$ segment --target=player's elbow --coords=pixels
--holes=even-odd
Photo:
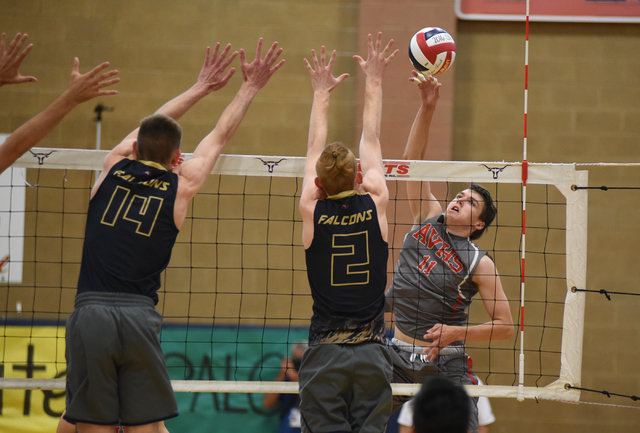
[[[501,340],[508,340],[512,339],[515,333],[515,325],[511,322],[513,321],[509,321],[509,322],[500,327],[502,328],[500,334]]]

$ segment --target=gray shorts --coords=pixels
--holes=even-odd
[[[448,354],[438,355],[433,362],[426,362],[421,355],[423,348],[404,344],[394,339],[388,343],[393,364],[393,383],[423,383],[426,376],[440,374],[448,377],[456,383],[463,385],[477,385],[478,380],[471,368],[471,359],[465,352],[463,347],[456,348],[450,347],[445,348]],[[469,428],[472,432],[477,432],[478,427],[477,412],[477,397],[471,397],[471,416]],[[410,400],[412,396],[397,395],[393,397],[393,413],[397,410],[406,402]]]
[[[115,425],[134,426],[148,424],[178,416],[177,405],[160,345],[159,334],[162,323],[162,315],[155,310],[153,301],[145,296],[122,293],[87,292],[76,296],[75,308],[66,325],[67,388],[65,420],[74,423],[78,422],[101,425]]]
[[[390,383],[392,372],[391,361],[387,347],[377,343],[361,343],[359,344],[331,344],[312,346],[305,351],[299,373],[300,403],[302,419],[302,432],[309,433],[342,432],[380,433],[384,432],[391,412],[392,394]]]

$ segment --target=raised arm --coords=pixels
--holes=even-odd
[[[253,62],[248,64],[244,50],[240,50],[241,67],[243,82],[238,92],[233,100],[224,111],[214,129],[199,143],[191,159],[178,167],[175,171],[180,177],[178,196],[176,200],[176,206],[183,206],[186,215],[186,205],[207,180],[216,162],[224,147],[234,134],[258,91],[266,85],[273,74],[284,64],[284,60],[277,61],[283,50],[278,48],[278,43],[274,42],[262,60],[262,51],[263,39],[259,38],[257,47],[256,56]]]
[[[424,339],[433,339],[433,342],[426,347],[423,353],[427,355],[427,359],[431,361],[437,356],[439,350],[455,341],[495,341],[511,339],[514,333],[513,321],[507,298],[504,292],[498,272],[493,261],[486,254],[480,261],[476,269],[472,280],[477,286],[485,308],[490,318],[488,322],[473,326],[453,326],[437,324],[424,335]]]
[[[310,121],[305,170],[299,206],[303,220],[303,241],[306,248],[310,245],[313,238],[313,214],[315,206],[315,202],[325,196],[324,191],[316,186],[315,181],[317,175],[316,170],[316,163],[325,146],[328,133],[328,116],[330,92],[336,88],[349,74],[343,74],[337,77],[333,77],[333,68],[336,57],[336,50],[332,51],[328,64],[326,60],[326,48],[322,45],[319,62],[315,50],[311,50],[313,67],[305,57],[304,62],[309,72],[314,93]]]
[[[226,70],[239,53],[235,51],[227,58],[232,45],[228,44],[220,54],[219,52],[221,44],[217,43],[212,54],[209,46],[207,47],[203,64],[196,83],[186,91],[166,103],[157,110],[155,114],[164,114],[174,119],[178,120],[199,101],[209,94],[224,87],[228,82],[235,72],[235,68]],[[103,166],[103,173],[108,172],[113,165],[124,158],[134,158],[133,145],[137,138],[138,128],[136,128],[123,139],[106,157]],[[95,191],[104,177],[101,177],[94,188]]]
[[[30,76],[24,76],[20,74],[19,69],[23,60],[33,48],[33,44],[30,44],[21,52],[22,47],[28,38],[27,34],[18,33],[14,38],[6,50],[6,36],[3,32],[0,41],[0,86],[7,84],[18,84],[30,82],[37,82],[36,77]]]
[[[425,76],[413,70],[413,76],[409,79],[418,85],[419,93],[421,100],[421,105],[415,117],[403,155],[403,159],[412,160],[422,160],[426,158],[426,151],[428,142],[430,126],[439,96],[440,84],[434,76]],[[441,206],[431,192],[430,182],[406,182],[407,194],[413,217],[414,224],[419,224],[423,221],[442,212]]]
[[[374,48],[372,35],[368,34],[368,57],[366,61],[360,56],[356,55],[354,59],[358,62],[366,76],[362,134],[359,154],[363,177],[362,187],[365,191],[370,193],[376,204],[384,240],[388,230],[386,222],[386,208],[388,201],[388,190],[386,184],[382,159],[380,139],[380,130],[382,107],[382,81],[385,69],[389,62],[399,53],[398,49],[390,53],[394,41],[390,40],[384,49],[382,49],[382,33],[378,33],[376,43]]]
[[[14,131],[0,147],[0,174],[23,154],[33,147],[55,128],[66,115],[74,108],[81,103],[100,96],[117,94],[117,90],[101,90],[118,82],[120,78],[111,78],[118,74],[118,70],[100,73],[109,66],[108,62],[102,63],[83,76],[79,71],[80,66],[79,59],[75,57],[68,89],[47,108]]]

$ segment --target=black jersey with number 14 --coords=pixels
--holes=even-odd
[[[78,289],[78,294],[88,291],[130,293],[148,296],[158,303],[157,291],[160,287],[160,274],[168,265],[178,232],[174,218],[174,204],[179,180],[176,174],[153,162],[124,159],[112,167],[89,204]]]

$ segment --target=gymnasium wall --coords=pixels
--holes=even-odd
[[[628,24],[600,24],[532,23],[530,27],[528,135],[528,161],[534,162],[586,163],[603,162],[633,163],[640,161],[640,130],[638,126],[640,90],[639,58],[632,54],[640,52],[640,26]],[[454,109],[453,160],[521,160],[524,124],[524,24],[458,21]],[[602,294],[586,294],[582,387],[598,390],[615,390],[626,395],[639,395],[640,383],[635,372],[640,351],[632,342],[638,341],[640,328],[635,318],[640,310],[638,296],[615,296],[609,301]],[[587,289],[639,293],[638,288],[627,269],[633,269],[638,258],[636,240],[640,194],[635,190],[607,191],[589,191],[589,211]],[[622,409],[582,404],[578,406],[546,402],[535,403],[493,399],[492,404],[497,413],[496,431],[528,431],[599,432],[632,431],[640,427],[640,416],[637,409]],[[589,186],[636,187],[640,185],[640,171],[636,168],[582,166],[578,168],[589,170]],[[596,394],[583,392],[581,400],[637,406],[631,399],[609,398]]]
[[[266,46],[276,39],[284,49],[285,65],[259,94],[225,153],[304,156],[312,91],[302,58],[322,45],[338,50],[337,71],[352,74],[331,96],[329,141],[340,140],[353,147],[360,135],[362,79],[352,55],[364,52],[367,33],[383,30],[385,39],[394,38],[401,54],[390,66],[385,78],[382,138],[385,158],[400,158],[418,102],[413,85],[407,81],[411,69],[405,53],[407,42],[415,30],[431,24],[447,28],[455,37],[459,54],[452,69],[442,76],[442,94],[430,139],[435,159],[517,161],[522,160],[524,76],[524,23],[457,21],[450,0],[274,1],[96,1],[0,0],[0,31],[11,37],[25,31],[36,46],[26,59],[20,72],[38,77],[39,83],[0,87],[0,133],[10,133],[54,100],[66,87],[74,56],[79,56],[82,73],[106,59],[120,71],[119,96],[90,101],[76,108],[39,146],[46,147],[96,148],[95,105],[99,102],[115,109],[103,115],[101,148],[110,149],[135,127],[140,119],[195,83],[207,45],[231,42],[233,49],[244,48],[252,59],[258,37],[264,37]],[[532,23],[530,37],[529,162],[635,162],[639,159],[640,75],[640,25]],[[81,239],[84,230],[82,215],[58,216],[40,213],[27,219],[27,235],[52,236],[51,240],[26,243],[25,261],[40,262],[26,267],[23,286],[0,286],[0,311],[10,311],[19,299],[25,312],[36,310],[53,315],[71,312],[82,242],[55,240],[62,234]],[[640,379],[635,372],[639,352],[640,325],[636,319],[640,304],[634,297],[613,296],[611,302],[599,294],[587,294],[583,365],[583,387],[631,395],[640,395]],[[639,293],[635,284],[636,244],[640,193],[632,191],[590,191],[587,288]],[[587,405],[491,399],[497,419],[492,432],[605,432],[632,431],[640,425],[639,410]],[[203,100],[179,121],[184,128],[183,151],[191,153],[200,139],[209,132],[240,85],[239,70],[226,87]],[[27,206],[56,211],[64,207],[80,214],[89,201],[85,191],[45,196],[27,195]],[[639,186],[640,177],[637,168],[588,168],[591,185]],[[630,400],[583,394],[582,400],[638,406]],[[45,170],[35,181],[43,185],[59,183],[60,173]],[[184,282],[184,272],[175,268],[167,274],[167,284],[175,288]],[[74,180],[90,186],[92,173],[68,174]],[[185,309],[179,295],[166,308]],[[183,256],[177,248],[172,266],[179,269]],[[220,186],[213,179],[204,189],[213,194]],[[210,213],[205,199],[197,212]],[[517,298],[517,288],[508,287],[508,296]],[[47,287],[62,282],[62,293]],[[45,264],[60,261],[61,250],[67,265]],[[308,316],[309,304],[295,312]]]

